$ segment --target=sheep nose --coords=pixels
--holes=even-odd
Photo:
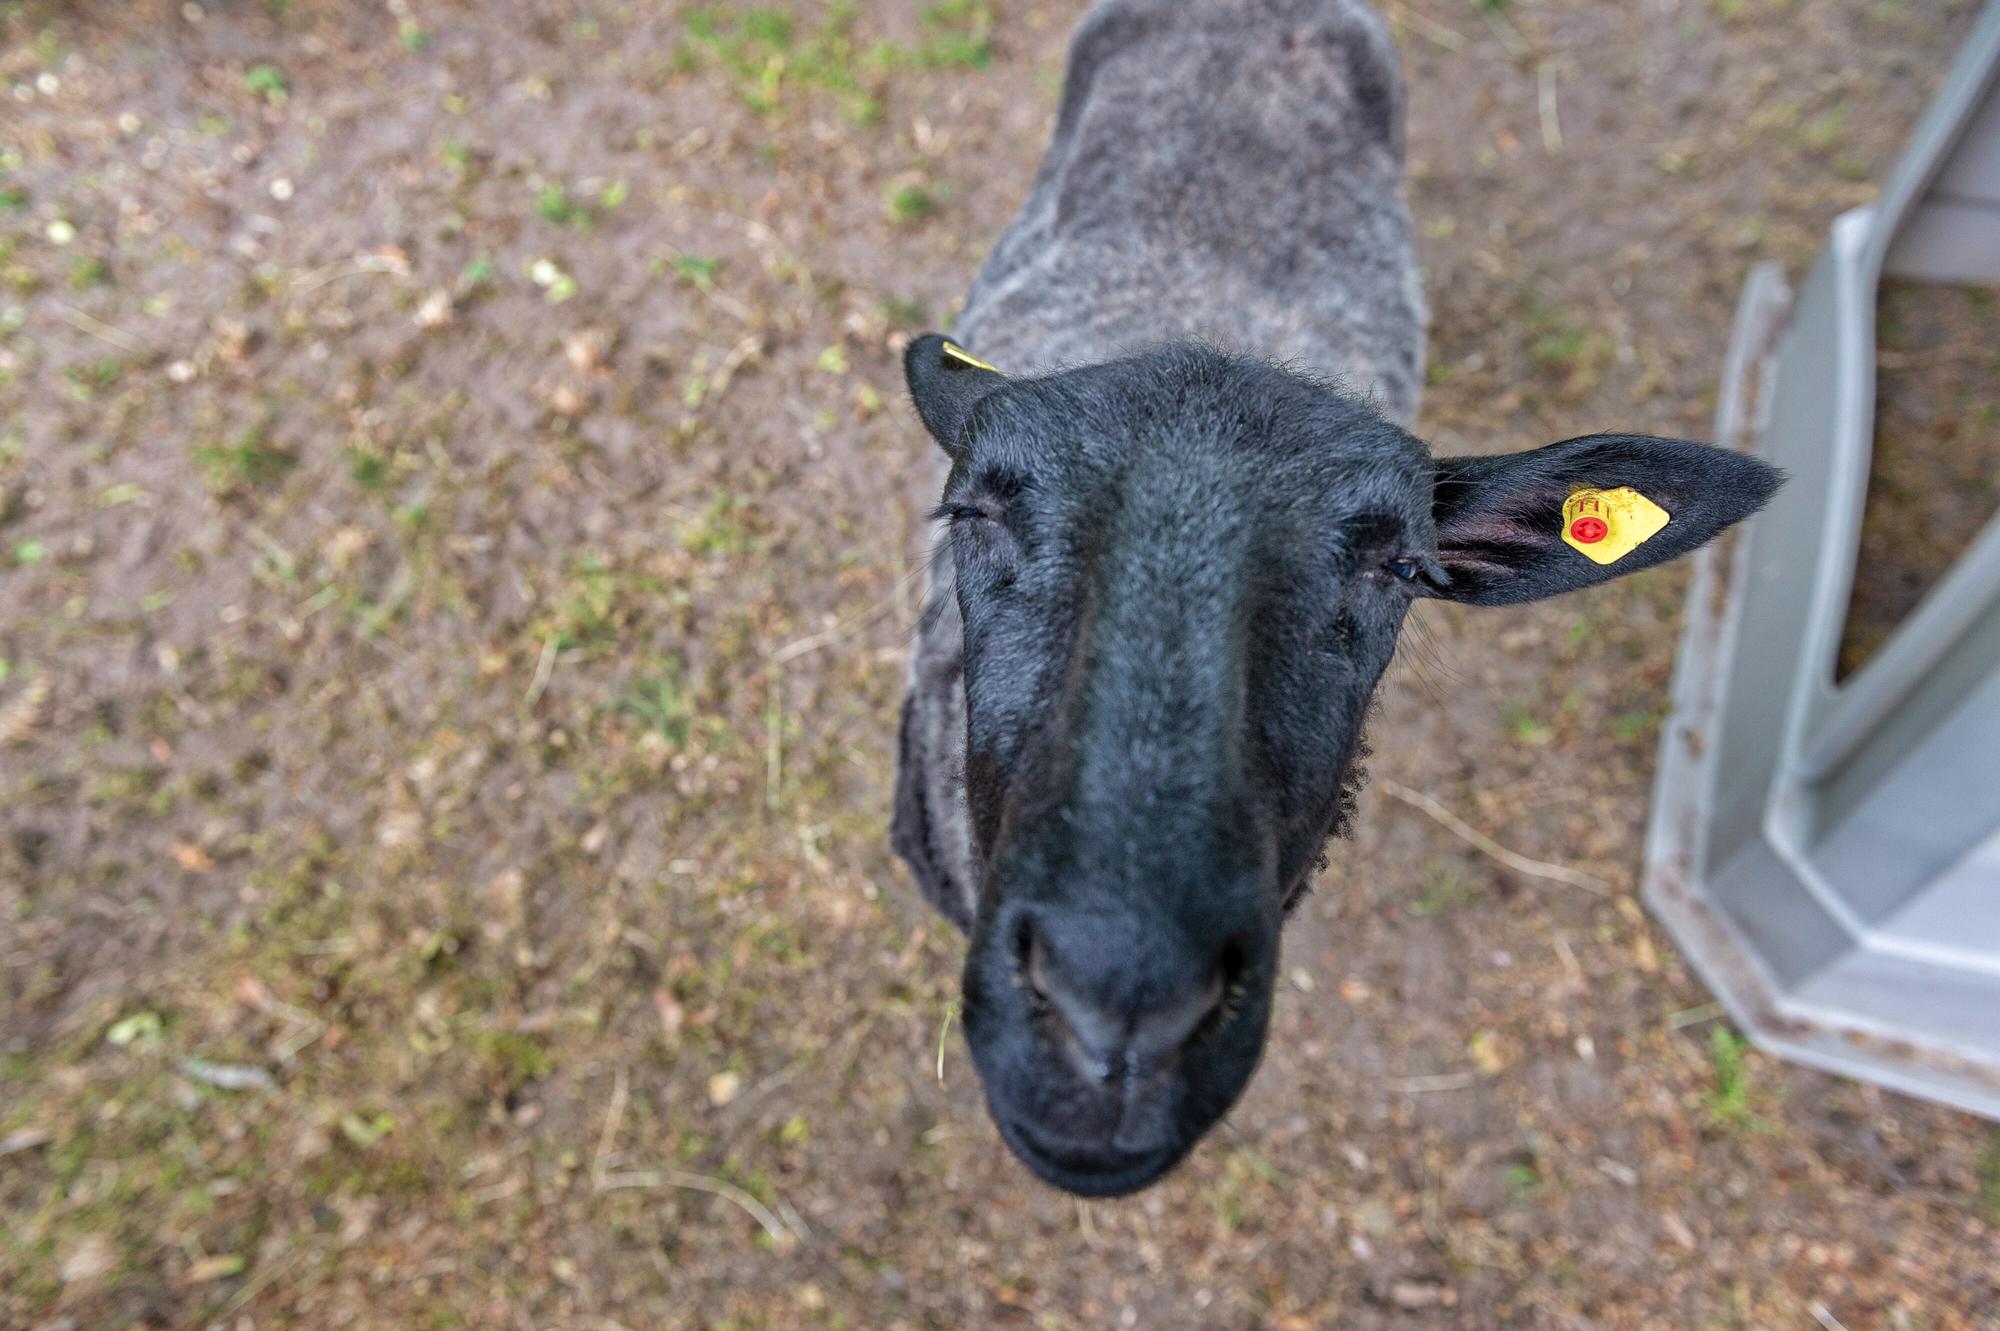
[[[1039,929],[1028,925],[1024,962],[1026,981],[1055,1018],[1055,1042],[1080,1073],[1099,1081],[1142,1079],[1162,1069],[1222,1003],[1232,978],[1233,948],[1226,949],[1204,965],[1162,965],[1158,951],[1128,955],[1123,948],[1069,949],[1060,958]]]

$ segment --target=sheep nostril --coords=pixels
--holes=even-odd
[[[1224,946],[1218,960],[1218,972],[1225,989],[1240,982],[1248,964],[1247,948],[1240,942],[1233,939]]]
[[[1039,1003],[1049,1003],[1049,988],[1044,971],[1045,963],[1042,958],[1042,947],[1030,922],[1024,917],[1017,926],[1014,939],[1016,980],[1030,991]]]
[[[1023,922],[1021,978],[1033,998],[1036,1015],[1049,1021],[1045,1028],[1076,1068],[1096,1080],[1108,1080],[1117,1075],[1124,1062],[1124,1023],[1083,996],[1062,972],[1047,946],[1034,929]]]
[[[1188,974],[1177,982],[1157,972],[1150,984],[1132,985],[1129,972],[1137,964],[1131,956],[1089,953],[1080,973],[1035,928],[1024,923],[1015,940],[1018,950],[1017,981],[1028,1001],[1030,1018],[1076,1070],[1097,1081],[1150,1076],[1174,1066],[1180,1053],[1229,1021],[1244,1005],[1250,968],[1248,947],[1233,941],[1218,952],[1199,980]]]

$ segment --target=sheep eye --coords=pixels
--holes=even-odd
[[[1416,559],[1399,558],[1386,561],[1383,567],[1388,573],[1402,581],[1413,582],[1421,575],[1422,567]]]
[[[935,510],[932,516],[951,524],[966,522],[995,521],[995,515],[979,504],[945,503]]]

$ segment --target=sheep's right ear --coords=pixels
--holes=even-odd
[[[1512,454],[1437,459],[1432,505],[1443,579],[1423,594],[1478,605],[1517,604],[1599,584],[1690,552],[1763,507],[1784,481],[1781,472],[1756,458],[1692,441],[1602,433]]]
[[[962,456],[965,447],[964,432],[975,404],[1006,382],[1005,376],[940,334],[928,334],[911,341],[904,356],[907,383],[915,406],[928,431],[946,452],[955,457]]]

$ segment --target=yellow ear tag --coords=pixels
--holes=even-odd
[[[947,340],[943,345],[943,353],[970,366],[996,374],[1002,373],[993,366],[975,357],[970,352]]]
[[[1562,538],[1566,543],[1600,565],[1608,565],[1622,558],[1666,526],[1671,515],[1630,486],[1604,490],[1582,489],[1572,493],[1562,508]]]

